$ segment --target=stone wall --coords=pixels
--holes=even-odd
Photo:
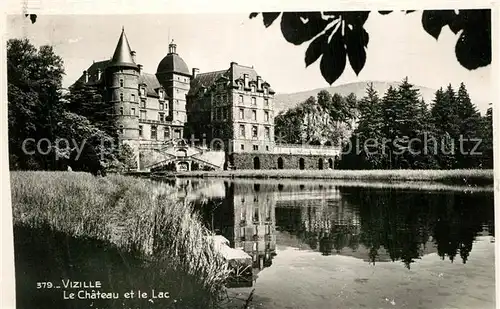
[[[284,154],[252,153],[232,153],[230,158],[233,168],[237,170],[246,169],[293,169],[316,170],[333,168],[335,164],[335,159],[333,156],[317,155],[306,155]],[[322,164],[319,163],[321,159]]]

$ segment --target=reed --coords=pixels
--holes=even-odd
[[[51,172],[11,172],[12,201],[14,225],[34,229],[48,227],[54,231],[63,233],[76,239],[82,238],[102,241],[125,252],[138,252],[142,260],[156,268],[159,274],[166,269],[179,273],[194,283],[201,294],[209,295],[209,302],[214,305],[224,288],[224,283],[228,275],[226,262],[206,237],[209,232],[194,213],[191,204],[185,203],[175,198],[175,193],[172,189],[152,181],[117,175],[100,178],[85,173]],[[203,306],[212,306],[207,302]]]

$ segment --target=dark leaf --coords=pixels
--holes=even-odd
[[[281,28],[284,38],[289,42],[296,45],[299,45],[313,38],[323,30],[329,22],[323,19],[320,12],[302,12],[298,13],[290,12],[286,12],[282,14],[281,24]]]
[[[437,11],[429,10],[425,10],[422,15],[422,24],[425,31],[432,36],[437,40],[440,34],[442,27],[451,23],[456,16],[455,12],[452,10],[441,10]]]
[[[363,27],[354,27],[351,31],[346,27],[346,36],[345,36],[347,48],[347,53],[349,60],[350,64],[357,76],[363,68],[365,64],[366,60],[366,52],[365,48],[367,45],[367,41],[364,39],[368,37],[368,34]]]
[[[331,39],[328,47],[324,52],[320,64],[320,69],[323,76],[328,83],[331,84],[337,80],[342,74],[345,68],[346,62],[346,50],[344,44],[344,39],[341,32],[340,27],[334,34]]]
[[[489,18],[481,23],[478,23],[471,25],[462,32],[455,47],[455,52],[457,59],[462,66],[470,70],[472,70],[489,65],[491,62],[492,53],[491,48],[491,21]]]
[[[263,21],[266,28],[270,26],[279,16],[282,13],[278,12],[269,12],[267,13],[262,13],[263,17]]]
[[[392,13],[392,11],[377,11],[380,13],[378,14],[385,15]]]
[[[251,13],[250,12],[249,18],[251,19],[257,17],[259,13],[255,12]]]
[[[354,26],[363,26],[366,21],[368,17],[370,12],[368,11],[348,11],[344,12],[338,12],[342,14],[342,18],[346,23],[346,24]]]
[[[328,47],[328,39],[333,30],[333,26],[323,34],[319,36],[311,42],[305,54],[305,59],[306,67],[313,63],[318,59]]]

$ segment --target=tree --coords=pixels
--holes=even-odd
[[[62,114],[64,108],[60,93],[62,78],[64,71],[62,59],[55,54],[51,46],[41,46],[38,50],[26,39],[12,39],[7,42],[8,107],[9,148],[11,155],[11,168],[26,169],[51,169],[56,168],[57,163],[54,156],[49,156],[36,152],[32,155],[27,154],[22,150],[23,143],[28,138],[33,138],[37,141],[44,138],[54,141],[54,125]]]
[[[459,132],[461,139],[458,141],[462,143],[457,152],[457,163],[460,168],[475,168],[479,166],[481,162],[480,157],[471,151],[476,151],[476,139],[481,139],[481,115],[471,101],[465,86],[462,82],[457,93],[457,111],[460,124]]]
[[[364,25],[371,12],[365,11],[327,11],[323,12],[270,12],[262,13],[264,27],[268,27],[281,16],[280,26],[283,37],[289,42],[295,45],[300,45],[311,40],[305,54],[305,63],[307,67],[321,57],[320,64],[321,73],[325,80],[330,84],[336,81],[343,73],[348,60],[354,72],[358,75],[364,67],[369,40],[369,33],[364,29]],[[455,34],[461,33],[455,47],[455,55],[460,64],[467,69],[472,70],[489,65],[491,61],[491,9],[473,9],[471,10],[461,10],[457,13],[453,10],[425,10],[422,14],[422,23],[423,29],[437,40],[443,27],[448,25]],[[255,18],[260,13],[251,13],[249,18]],[[388,14],[392,11],[380,11],[381,14]],[[405,11],[409,13],[414,11]]]

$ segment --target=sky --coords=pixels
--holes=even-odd
[[[320,73],[319,61],[306,68],[303,57],[309,43],[296,46],[287,42],[282,36],[278,20],[269,28],[264,27],[261,16],[251,19],[244,13],[208,14],[197,14],[154,15],[148,14],[124,15],[40,15],[34,25],[20,15],[11,15],[8,19],[7,38],[19,38],[26,37],[37,46],[45,44],[53,45],[56,53],[64,59],[66,74],[62,86],[69,86],[94,62],[112,57],[123,25],[132,49],[137,53],[137,63],[143,64],[145,72],[155,73],[158,64],[168,51],[169,38],[174,40],[177,45],[177,51],[190,68],[197,67],[203,72],[226,69],[231,61],[254,67],[258,73],[279,93],[299,92],[329,86]],[[357,77],[348,64],[343,75],[332,86],[353,82],[370,80],[387,81],[399,81],[408,76],[410,83],[435,89],[451,84],[456,88],[464,81],[474,103],[484,112],[493,98],[491,65],[472,71],[463,68],[456,60],[454,50],[458,37],[445,26],[438,41],[424,31],[421,25],[421,11],[407,14],[395,12],[386,16],[372,11],[364,27],[370,36],[365,67]]]

